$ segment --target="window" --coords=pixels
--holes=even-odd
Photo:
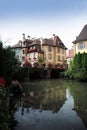
[[[51,46],[49,46],[48,49],[49,52],[53,51],[52,50]]]
[[[62,61],[64,61],[64,56],[62,56]]]
[[[23,53],[24,55],[24,51],[23,49]]]
[[[60,53],[60,48],[57,48],[57,52]]]
[[[52,55],[50,54],[48,54],[48,59],[52,59]]]
[[[16,55],[16,58],[19,59],[19,55]]]
[[[79,49],[84,49],[85,47],[85,43],[79,43],[78,48]]]
[[[34,49],[36,49],[34,45],[33,48]]]
[[[60,56],[58,54],[58,61],[60,61]]]
[[[62,54],[64,54],[64,49],[62,49]]]
[[[22,57],[22,61],[23,60],[26,58]]]
[[[30,47],[30,51],[31,50],[34,48]]]

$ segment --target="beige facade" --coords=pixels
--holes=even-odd
[[[83,52],[87,53],[87,25],[85,25],[80,33],[78,37],[77,36],[75,41],[73,41],[74,44],[74,48],[75,54],[80,53],[78,52],[83,53]]]
[[[82,41],[84,42],[79,42],[74,45],[75,49],[75,54],[79,53],[80,52],[81,53],[86,52],[87,54],[87,41]]]
[[[63,63],[66,59],[66,50],[62,48],[55,47],[49,46],[48,47],[47,45],[43,47],[44,53],[44,57],[45,57],[44,61],[47,63],[58,64],[63,64]],[[49,48],[50,48],[50,49],[49,50]]]
[[[54,35],[54,37],[47,39],[48,38],[42,39],[26,39],[24,33],[23,35],[23,41],[21,41],[22,45],[22,54],[23,60],[27,59],[30,63],[31,61],[32,66],[35,62],[38,62],[38,58],[42,58],[43,59],[43,63],[47,66],[49,64],[54,65],[52,66],[57,65],[63,65],[66,60],[66,51],[67,49],[60,39],[59,37]]]

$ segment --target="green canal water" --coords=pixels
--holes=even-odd
[[[74,81],[59,79],[45,79],[47,80],[33,81],[29,81],[22,83],[23,88],[23,92],[24,92],[21,98],[17,99],[12,99],[11,107],[13,103],[13,108],[15,108],[14,118],[18,121],[17,127],[16,125],[15,130],[87,130],[87,83],[83,83]]]

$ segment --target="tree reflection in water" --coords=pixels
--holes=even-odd
[[[37,130],[35,126],[35,128],[31,127],[32,122],[33,123],[35,119],[39,118],[41,121],[39,121],[39,123],[42,121],[45,123],[47,123],[51,122],[52,128],[49,126],[51,130],[53,130],[54,126],[55,126],[56,129],[60,128],[63,130],[68,130],[72,129],[77,130],[81,127],[81,130],[87,130],[84,127],[83,122],[87,128],[87,105],[86,101],[87,93],[87,83],[85,87],[83,87],[84,85],[80,83],[71,81],[66,82],[68,81],[57,80],[49,81],[49,80],[47,81],[42,83],[42,81],[29,84],[29,83],[24,84],[24,92],[21,97],[13,100],[14,99],[10,99],[12,100],[10,104],[10,110],[14,109],[15,112],[16,110],[16,118],[19,122],[22,118],[25,119],[26,117],[26,122],[28,122],[29,128],[30,126],[32,130],[36,129]],[[38,117],[35,117],[35,110],[36,112]],[[67,99],[67,89],[69,94]],[[44,126],[42,130],[44,130],[45,127]],[[16,130],[21,130],[21,126],[20,129],[18,129]],[[21,116],[20,113],[20,109],[21,111]],[[29,121],[29,122],[27,121],[28,119]],[[47,121],[47,122],[45,121],[46,119]],[[81,121],[82,119],[83,123]],[[38,123],[36,124],[40,125]],[[79,116],[76,115],[78,114]],[[69,106],[69,110],[68,108]],[[40,115],[41,113],[41,117]],[[55,116],[55,120],[54,118]],[[52,119],[52,123],[51,121]],[[64,127],[65,125],[65,129]],[[26,127],[25,129],[27,129]],[[30,116],[27,116],[28,115]],[[75,125],[77,126],[74,126]]]
[[[71,86],[69,88],[71,92],[72,96],[73,94],[74,102],[74,110],[76,111],[78,115],[82,120],[86,127],[87,127],[87,98],[86,100],[87,96],[87,84],[86,83],[82,83],[78,82],[74,83],[74,86],[73,83],[70,82],[69,86]]]

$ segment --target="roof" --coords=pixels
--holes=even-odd
[[[14,48],[21,48],[22,47],[20,42],[18,42],[18,43],[11,47]]]
[[[41,45],[46,45],[59,47],[62,48],[67,49],[63,43],[58,36],[54,36],[54,38],[46,39],[48,38],[43,39],[43,44]]]
[[[30,46],[37,45],[37,44],[40,45],[40,40],[39,39],[36,39],[32,40],[32,42],[26,46]]]
[[[45,38],[44,40],[43,38],[43,45],[48,45],[52,46],[53,45],[53,41],[54,40]]]
[[[22,42],[29,44],[33,43],[32,42],[32,40],[28,39],[26,39]]]
[[[42,44],[42,46],[46,45],[55,47],[59,47],[65,49],[67,49],[61,40],[58,36],[55,36],[52,38],[47,39],[47,38],[42,39],[38,38],[40,39],[35,39],[29,40],[31,39],[26,39],[22,42],[21,40],[17,43],[19,44],[14,45],[13,48],[20,48],[22,43],[27,43],[26,44],[26,47],[28,47],[36,45],[41,45]],[[42,42],[43,43],[41,43],[41,42]]]
[[[80,33],[78,37],[77,36],[75,41],[72,42],[74,43],[81,42],[87,40],[87,25],[85,25]]]

